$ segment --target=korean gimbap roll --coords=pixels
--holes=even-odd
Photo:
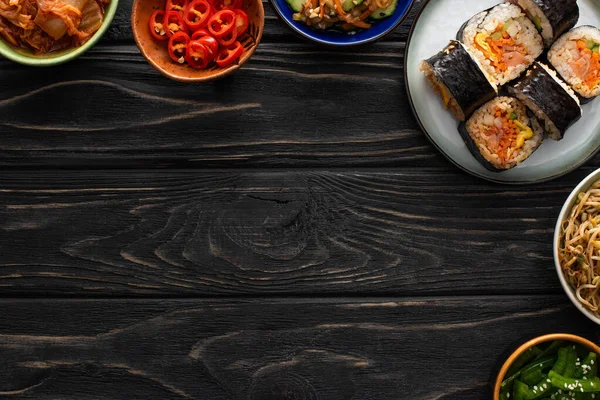
[[[525,12],[532,21],[542,36],[546,47],[550,47],[558,37],[576,25],[579,18],[579,8],[576,0],[509,0],[509,2],[519,5]]]
[[[536,118],[528,115],[526,106],[516,98],[501,96],[490,101],[477,110],[467,121],[460,124],[459,131],[468,148],[482,165],[492,171],[504,171],[515,167],[530,157],[543,141],[543,130]]]
[[[421,62],[420,69],[425,75],[435,90],[441,97],[445,105],[455,116],[458,120],[463,121],[475,111],[478,107],[497,95],[497,88],[489,82],[479,65],[459,41],[451,41],[446,48],[434,56]]]
[[[540,62],[536,62],[523,77],[508,87],[509,92],[526,105],[535,115],[542,124],[549,137],[555,140],[561,140],[569,127],[581,117],[582,112],[579,100],[571,88],[557,76],[556,72]]]
[[[548,54],[548,58],[553,67],[557,70],[562,77],[584,100],[584,102],[589,101],[600,94],[600,29],[590,26],[581,26],[565,34],[559,38],[551,48]]]
[[[482,66],[492,82],[500,86],[520,76],[542,53],[544,49],[542,37],[532,22],[523,12],[519,6],[512,4],[504,3],[476,15],[464,24],[458,34],[458,38],[475,57]]]

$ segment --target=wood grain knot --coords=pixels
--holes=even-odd
[[[305,196],[300,195],[293,200],[271,194],[246,194],[221,209],[216,216],[209,233],[209,242],[212,255],[225,260],[239,269],[250,270],[259,266],[263,272],[289,272],[302,269],[309,266],[322,264],[328,257],[328,253],[319,236],[320,225],[315,222],[313,210],[314,202]]]
[[[255,381],[250,393],[249,400],[318,400],[319,397],[311,384],[303,376],[290,372],[279,373],[262,376]]]

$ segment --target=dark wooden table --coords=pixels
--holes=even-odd
[[[551,245],[555,219],[567,195],[582,178],[600,164],[599,156],[582,169],[554,182],[525,187],[500,186],[471,177],[448,163],[420,132],[408,104],[403,76],[403,59],[408,30],[419,4],[406,22],[383,42],[343,52],[321,48],[294,37],[268,7],[264,40],[251,62],[232,77],[212,84],[186,85],[164,79],[144,61],[132,39],[129,23],[131,0],[121,0],[118,15],[104,41],[79,60],[58,68],[33,69],[0,60],[0,397],[8,399],[86,399],[411,400],[490,399],[490,384],[504,355],[519,342],[539,334],[566,331],[600,341],[600,331],[574,308],[561,290],[554,270]]]

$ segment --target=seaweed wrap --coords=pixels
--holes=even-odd
[[[486,74],[494,84],[500,86],[520,76],[543,53],[544,47],[542,37],[531,20],[526,16],[518,5],[504,3],[477,14],[463,25],[458,34],[458,38],[474,56],[483,68]]]
[[[557,70],[560,75],[577,93],[585,104],[600,94],[600,30],[592,26],[581,26],[565,34],[559,38],[551,48],[548,54],[548,58],[553,67]]]
[[[513,168],[529,158],[541,144],[543,140],[543,129],[534,116],[529,116],[525,105],[514,97],[501,96],[495,98],[482,106],[466,121],[459,125],[459,131],[468,148],[482,165],[489,170],[499,172]]]
[[[543,37],[545,46],[550,47],[558,37],[572,28],[576,25],[579,19],[579,8],[576,0],[509,0],[509,2],[519,5],[525,12],[534,24]]]
[[[475,111],[478,107],[497,95],[497,88],[489,82],[479,65],[460,42],[452,40],[446,48],[434,56],[421,62],[420,69],[425,75],[434,89],[440,96],[446,108],[450,110],[458,120],[463,121]]]
[[[535,115],[542,124],[549,137],[555,140],[561,140],[568,128],[580,118],[582,114],[581,106],[579,100],[571,88],[559,78],[556,72],[540,62],[536,62],[532,68],[521,78],[508,88],[509,92],[525,104]]]

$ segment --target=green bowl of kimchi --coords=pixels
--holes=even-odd
[[[61,33],[61,24],[56,22],[56,17],[53,21],[38,14],[35,18],[31,15],[31,19],[36,25],[36,30],[40,31],[39,27],[44,26],[40,41],[44,43],[39,46],[48,46],[47,42],[53,42],[58,49],[53,48],[48,51],[36,52],[32,46],[26,45],[23,41],[18,39],[18,31],[4,15],[10,14],[6,0],[0,0],[0,55],[10,60],[24,65],[42,67],[59,65],[76,59],[96,44],[108,29],[116,13],[118,5],[118,0],[57,0],[52,3],[53,11],[63,6],[65,10],[72,9],[73,4],[83,4],[80,20],[76,14],[62,13],[60,19],[64,19],[64,26],[71,21],[75,27],[75,21],[79,21],[77,28],[85,39],[80,45],[66,44],[68,38],[61,37],[57,40],[52,38],[49,34],[54,34],[57,38]],[[50,4],[49,0],[18,0],[20,5],[27,3],[38,5]],[[95,11],[92,15],[86,7],[87,2],[95,2],[101,10],[100,14],[92,3],[88,9]],[[34,37],[32,44],[38,46]],[[85,37],[85,33],[89,33],[89,37]],[[76,20],[72,20],[74,14]]]

